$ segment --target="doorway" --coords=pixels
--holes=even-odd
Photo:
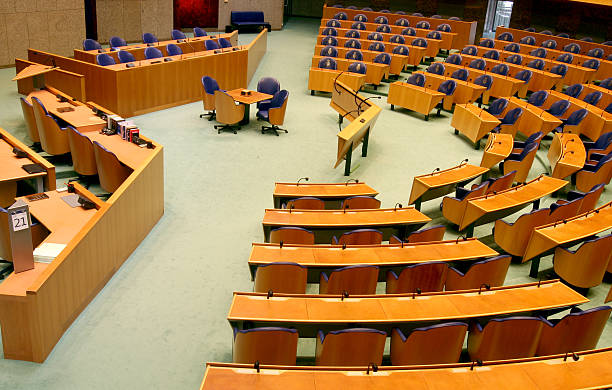
[[[494,38],[496,29],[499,26],[509,27],[513,5],[513,0],[489,0],[487,10],[483,33],[483,37],[490,38]]]

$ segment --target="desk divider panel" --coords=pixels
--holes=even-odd
[[[85,79],[83,75],[59,69],[54,70],[44,74],[45,86],[52,87],[64,93],[77,99],[78,101],[85,102],[86,100]],[[26,78],[17,81],[18,91],[21,94],[26,95],[34,90],[33,82],[33,78]],[[15,58],[16,73],[18,73],[30,65],[36,65],[36,63],[26,60]]]

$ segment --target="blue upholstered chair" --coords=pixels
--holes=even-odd
[[[442,38],[441,32],[434,30],[427,33],[426,38],[430,39],[441,40]]]
[[[470,68],[472,68],[480,70],[484,70],[486,66],[486,62],[482,59],[478,58],[471,61],[468,66]]]
[[[594,91],[586,95],[583,99],[583,101],[589,104],[593,105],[597,105],[603,95],[602,92],[598,91]]]
[[[143,43],[148,44],[152,44],[158,42],[158,40],[156,36],[154,34],[150,33],[144,33],[142,37]]]
[[[392,51],[393,54],[397,54],[407,56],[409,55],[409,50],[407,46],[402,45],[398,45],[394,47]]]
[[[368,11],[372,12],[373,10],[373,9],[369,7],[366,7],[362,8],[362,11]]]
[[[444,262],[431,261],[409,265],[403,268],[399,275],[393,270],[388,271],[386,277],[386,294],[392,294],[411,293],[419,291],[424,292],[441,291],[443,290],[448,270],[448,264]]]
[[[343,46],[347,48],[360,49],[362,48],[361,43],[359,40],[355,39],[348,39]]]
[[[520,51],[520,45],[516,43],[510,43],[504,47],[504,50],[507,51],[517,53],[521,52]]]
[[[572,112],[567,119],[561,119],[563,123],[552,131],[556,132],[563,132],[566,126],[578,126],[584,119],[588,113],[587,109],[582,108]]]
[[[378,24],[382,24],[385,25],[389,24],[388,18],[384,16],[380,15],[382,16],[379,16],[374,19],[374,23]]]
[[[409,27],[410,25],[410,23],[408,19],[404,18],[400,18],[396,20],[395,25],[403,27]]]
[[[476,321],[470,327],[468,338],[468,351],[471,361],[484,360],[501,360],[533,357],[536,352],[543,327],[545,322],[542,318],[536,317],[520,317],[495,318],[490,320],[484,328]]]
[[[391,11],[387,9],[382,9],[378,12],[383,13],[391,13]]]
[[[562,53],[564,54],[560,54],[556,59],[556,61],[561,62],[568,64],[570,64],[572,63],[574,58],[573,54],[569,53]]]
[[[203,29],[199,27],[193,27],[194,37],[204,37],[208,35],[206,31]]]
[[[158,49],[154,47],[147,47],[145,50],[144,55],[145,53],[145,58],[148,59],[162,58],[163,57],[163,53]]]
[[[96,61],[98,65],[103,66],[115,65],[116,63],[113,57],[105,53],[101,53],[103,54],[98,54],[96,57]]]
[[[563,116],[569,107],[571,103],[567,100],[559,100],[555,102],[551,105],[551,106],[547,111],[552,115],[556,117],[560,117]]]
[[[203,89],[204,98],[203,99],[204,109],[210,111],[207,113],[201,114],[199,118],[209,117],[209,122],[216,118],[215,105],[215,91],[220,90],[220,88],[216,80],[209,76],[203,76],[201,80],[202,85]]]
[[[569,38],[569,34],[562,32],[560,33],[558,33],[557,36],[563,38]]]
[[[326,335],[323,331],[319,330],[316,339],[315,360],[315,364],[319,366],[358,366],[365,367],[371,364],[380,365],[382,361],[387,334],[380,330],[364,328],[352,328],[335,331],[331,331]]]
[[[232,45],[230,41],[228,39],[224,38],[220,38],[219,37],[218,42],[221,48],[228,48],[232,47]]]
[[[401,35],[394,35],[388,40],[392,43],[399,44],[405,44],[405,38]]]
[[[267,105],[262,105],[256,115],[258,119],[260,119],[269,122],[272,126],[262,126],[261,133],[271,132],[277,136],[279,136],[279,131],[288,132],[287,130],[279,127],[279,125],[283,125],[289,93],[285,89],[276,93]]]
[[[379,267],[371,265],[357,265],[353,266],[349,266],[333,270],[331,272],[325,271],[321,272],[320,279],[319,294],[340,294],[347,293],[351,295],[372,294],[376,294],[376,287],[378,279]]]
[[[550,39],[543,41],[541,44],[542,47],[545,48],[553,50],[555,50],[557,46],[557,42],[556,41],[552,39]]]
[[[570,43],[563,47],[563,51],[575,54],[579,54],[581,50],[581,46],[575,43]]]
[[[383,64],[390,65],[391,60],[391,56],[387,53],[380,53],[374,58],[373,62]]]
[[[430,16],[430,18],[439,19],[440,19],[443,17],[440,15],[435,14],[435,15]]]
[[[380,52],[384,52],[385,50],[385,44],[381,42],[374,42],[369,45],[368,50],[373,51]]]
[[[543,70],[543,69],[545,65],[544,61],[540,59],[536,59],[529,61],[526,65],[527,67],[539,70]]]
[[[366,65],[362,62],[352,62],[348,67],[348,72],[356,73],[361,74],[366,74],[367,70],[367,69]]]
[[[547,50],[545,48],[541,47],[536,49],[535,49],[530,52],[530,55],[541,58],[546,58],[547,54]]]
[[[566,75],[568,68],[566,64],[557,64],[551,68],[549,72],[555,74],[559,75],[562,77],[564,77]]]
[[[549,30],[543,30],[539,32],[541,33],[539,34],[549,35],[553,35],[551,31]]]
[[[493,80],[492,76],[485,74],[478,76],[473,82],[474,84],[482,86],[486,88],[485,92],[480,96],[479,97],[477,101],[479,107],[481,107],[483,102],[485,103],[488,102],[489,95],[491,86],[492,86]]]
[[[43,104],[35,95],[32,99],[32,104],[42,149],[44,151],[51,155],[62,155],[70,152],[70,148],[68,136],[67,125],[64,121],[59,121],[47,111]]]
[[[128,63],[136,61],[135,58],[131,52],[120,50],[118,53],[118,57],[121,63]]]
[[[215,41],[211,39],[209,39],[204,41],[205,43],[206,50],[216,50],[220,49],[220,48],[219,44]]]
[[[169,44],[166,46],[166,50],[169,56],[173,56],[182,55],[183,53],[182,49],[177,45],[175,44]]]
[[[443,93],[447,96],[452,96],[456,89],[457,83],[453,80],[449,79],[444,81],[440,84],[437,91]],[[437,115],[440,115],[441,110],[443,106],[449,111],[452,107],[452,100],[447,100],[446,97],[438,104],[437,111]]]
[[[521,70],[514,75],[514,79],[515,78],[519,80],[525,81],[525,83],[527,83],[531,80],[533,73],[531,70],[527,69],[522,69],[524,70]]]
[[[335,236],[332,237],[332,245],[376,245],[382,242],[383,235],[381,231],[374,229],[357,229],[342,234],[339,239]]]
[[[339,12],[334,15],[333,19],[342,20],[347,20],[348,18],[347,14],[344,12]]]
[[[356,14],[353,19],[353,21],[362,22],[368,22],[368,19],[366,15],[362,14]]]
[[[326,36],[322,38],[321,43],[322,45],[331,46],[338,46],[338,41],[336,37],[332,36]]]
[[[539,145],[543,137],[543,132],[539,131],[537,132],[532,134],[523,141],[513,141],[513,148],[514,150],[519,149],[524,149],[528,144],[532,143],[536,143]]]
[[[469,77],[469,73],[466,69],[462,68],[458,69],[451,74],[451,78],[458,79],[458,80],[467,81],[468,77]]]
[[[296,364],[297,347],[299,335],[295,329],[275,327],[263,327],[240,330],[234,326],[233,331],[233,363],[248,364],[255,364],[253,363],[276,365],[284,365],[291,366]]]
[[[83,42],[83,50],[87,51],[92,50],[98,50],[102,49],[101,45],[95,40],[91,39],[85,39]]]
[[[494,42],[492,39],[488,38],[487,38],[480,41],[479,46],[487,48],[494,48]]]
[[[186,40],[187,38],[185,34],[181,31],[179,30],[173,29],[171,33],[172,39],[175,40]]]
[[[563,92],[567,95],[574,98],[578,98],[578,97],[582,92],[584,88],[583,84],[578,83],[565,88],[567,89]]]
[[[536,39],[532,36],[528,35],[521,38],[519,42],[521,44],[529,45],[531,46],[535,45],[536,41]]]
[[[331,19],[327,21],[326,26],[327,27],[337,28],[341,28],[341,22],[335,19]]]
[[[351,6],[347,6],[346,9],[357,10],[357,7],[353,5],[349,5]]]
[[[516,169],[517,173],[515,177],[515,181],[521,183],[525,182],[534,160],[536,151],[539,147],[539,143],[533,142],[526,145],[520,153],[511,153],[504,161],[500,162],[499,167],[500,170],[504,175]]]
[[[454,16],[450,17],[449,16],[448,20],[461,21],[461,18]]]
[[[525,28],[524,31],[531,32],[536,32],[536,29],[532,27],[527,27],[529,28]]]
[[[513,135],[514,138],[518,129],[515,125],[518,120],[523,114],[523,109],[519,107],[510,110],[505,114],[503,118],[500,119],[500,124],[493,129],[492,132],[500,132]]]
[[[583,62],[582,65],[583,67],[597,70],[598,69],[600,65],[600,61],[594,57]]]
[[[401,33],[402,35],[411,36],[416,36],[416,31],[415,29],[411,27],[406,27],[408,28],[403,29]]]
[[[391,33],[391,28],[389,25],[385,24],[381,24],[376,27],[376,32],[383,33]]]
[[[445,67],[444,64],[437,62],[436,62],[432,64],[427,68],[426,67],[426,72],[431,73],[433,73],[439,75],[444,75],[445,71]]]
[[[455,54],[457,53],[449,55],[446,59],[445,62],[450,64],[459,65],[462,63],[462,58],[460,54]]]
[[[530,97],[529,96],[528,103],[533,105],[537,107],[541,107],[547,99],[549,95],[549,93],[545,90],[535,91]]]
[[[362,22],[355,22],[351,25],[351,29],[356,30],[366,31],[366,27],[364,23]]]
[[[515,41],[513,35],[509,32],[505,32],[501,34],[496,38],[499,40],[511,42]]]
[[[383,41],[383,36],[381,33],[377,32],[372,32],[368,34],[367,38],[368,40],[379,41]]]
[[[336,70],[337,68],[337,63],[335,59],[329,57],[325,57],[320,60],[318,64],[318,67],[322,69]]]
[[[127,42],[123,39],[119,37],[115,36],[114,36],[112,37],[111,37],[109,42],[112,49],[113,48],[122,47],[127,46]]]
[[[410,15],[417,17],[423,17],[423,14],[416,12],[414,13],[413,13]]]
[[[411,43],[412,46],[424,47],[425,49],[427,46],[427,42],[425,39],[421,38],[415,38]]]
[[[425,21],[420,21],[416,23],[415,28],[424,29],[430,29],[430,25],[429,22]]]
[[[593,48],[587,52],[587,56],[588,56],[600,59],[603,58],[604,54],[605,54],[602,48]]]
[[[521,55],[517,54],[514,54],[509,56],[504,60],[507,62],[512,64],[521,65],[523,60],[523,58]]]
[[[346,59],[358,61],[363,61],[363,55],[361,51],[356,49],[353,49],[346,52],[345,57]]]
[[[612,113],[612,103],[611,103],[603,110],[608,113]]]
[[[488,110],[486,111],[490,113],[490,114],[496,117],[500,116],[503,111],[504,111],[508,104],[508,100],[504,98],[499,98],[490,103]]]
[[[354,29],[350,29],[345,33],[345,37],[347,38],[360,39],[361,35],[359,31]]]
[[[445,23],[438,25],[436,29],[437,31],[446,32],[452,32],[452,29],[450,25]]]
[[[407,15],[407,13],[405,11],[399,10],[395,12],[395,14],[400,15]]]
[[[468,328],[468,324],[461,322],[450,322],[415,328],[406,335],[398,328],[392,328],[390,348],[391,360],[392,365],[420,365],[457,363],[460,357],[464,341]]]
[[[425,85],[425,81],[426,79],[424,75],[419,73],[413,73],[407,80],[408,85],[409,84],[414,85],[422,87]]]
[[[270,77],[264,77],[258,81],[257,87],[257,91],[263,93],[271,95],[277,94],[280,90],[280,84],[278,80],[274,78]],[[260,110],[266,110],[270,107],[271,99],[268,99],[257,103],[257,108]]]
[[[337,30],[335,28],[331,27],[327,27],[322,31],[321,35],[332,36],[337,36],[338,34]]]
[[[339,56],[338,55],[338,51],[335,47],[331,46],[326,46],[322,48],[320,52],[320,56],[335,57]]]
[[[504,76],[508,75],[509,69],[508,65],[501,63],[496,65],[489,71],[492,73],[494,73]]]

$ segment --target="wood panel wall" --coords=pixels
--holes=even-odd
[[[173,26],[173,0],[97,0],[96,5],[98,36],[99,41],[105,43],[109,41],[110,37],[117,36],[121,37],[129,42],[141,42],[143,33],[148,32],[155,34],[161,40],[170,39]]]
[[[218,28],[221,32],[225,30],[225,26],[230,24],[231,16],[231,11],[263,11],[265,20],[271,24],[272,29],[279,30],[283,28],[284,1],[285,0],[219,0],[219,5]]]
[[[70,56],[75,47],[82,47],[82,41],[85,36],[85,23],[84,4],[83,0],[0,0],[0,66],[13,65],[16,57],[26,58],[28,48],[34,48],[45,51],[51,51],[63,55]]]

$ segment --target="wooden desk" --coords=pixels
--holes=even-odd
[[[540,286],[536,283],[512,286],[494,287],[489,291],[468,290],[417,294],[371,295],[352,296],[344,299],[340,296],[322,295],[275,294],[268,299],[267,294],[234,292],[232,303],[227,318],[231,325],[241,328],[247,321],[250,327],[271,326],[289,326],[297,329],[301,337],[315,337],[317,330],[343,329],[351,324],[359,324],[363,327],[379,329],[390,333],[392,326],[422,325],[429,322],[453,321],[541,311],[577,305],[588,302],[588,300],[558,280],[544,281]]]
[[[461,133],[474,143],[476,149],[480,149],[480,140],[492,130],[501,123],[498,119],[483,109],[471,104],[456,104],[451,123],[451,127],[455,128],[455,134]]]
[[[578,97],[579,100],[583,100],[585,96],[593,92],[597,91],[602,93],[602,97],[596,105],[597,107],[605,110],[608,106],[608,105],[612,104],[612,91],[608,89],[592,84],[583,84],[583,91]],[[608,74],[612,75],[612,71]]]
[[[391,110],[394,110],[394,106],[397,105],[406,109],[418,112],[425,115],[425,121],[429,120],[429,115],[432,109],[433,109],[443,100],[446,95],[436,90],[429,89],[398,81],[396,81],[390,85],[386,103],[391,104]]]
[[[393,49],[398,46],[405,46],[409,49],[409,53],[407,57],[407,64],[417,67],[421,62],[424,56],[425,56],[426,48],[418,46],[414,46],[407,44],[402,45],[389,42],[384,42],[385,46],[385,52],[391,55],[394,54]],[[344,37],[335,37],[338,42],[337,50],[343,47],[350,38]],[[361,44],[362,48],[368,48],[370,44],[379,42],[365,39],[357,39]],[[318,35],[316,45],[322,45],[322,40],[327,36]]]
[[[311,95],[314,95],[315,91],[329,92],[333,91],[334,82],[337,80],[342,82],[355,91],[359,91],[366,81],[366,75],[341,71],[337,70],[323,69],[316,67],[312,67],[309,72],[308,89],[311,90]]]
[[[523,113],[520,118],[517,124],[517,130],[527,137],[539,131],[546,135],[562,124],[562,121],[553,115],[539,107],[533,105],[513,96],[508,99],[509,103],[505,112],[514,108],[519,107],[523,109]]]
[[[42,157],[35,158],[36,153],[31,150],[24,145],[14,144],[15,139],[6,137],[10,134],[5,130],[0,128],[0,167],[0,188],[7,186],[14,186],[16,191],[16,182],[23,180],[33,179],[35,183],[37,192],[43,192],[45,187],[44,181],[50,170],[53,177],[53,190],[55,187],[55,169],[49,162],[45,165],[40,164]],[[45,172],[29,174],[21,166],[29,164],[38,164],[45,168]],[[28,154],[28,157],[22,158],[17,158],[13,151],[14,146]],[[48,179],[46,183],[50,184]]]
[[[409,56],[402,55],[391,53],[387,53],[391,56],[391,61],[389,65],[389,73],[393,75],[401,75],[401,73],[404,69],[409,63]],[[381,52],[375,51],[365,50],[360,50],[363,55],[364,61],[369,62],[373,62],[374,60]],[[346,54],[353,49],[345,47],[335,47],[338,51],[338,58],[345,58]],[[321,51],[326,46],[320,45],[315,45],[314,55],[320,55]]]
[[[512,77],[504,76],[494,73],[479,70],[467,67],[467,66],[444,63],[445,69],[445,76],[450,77],[453,72],[459,69],[464,69],[469,72],[468,81],[469,82],[473,83],[476,78],[481,75],[488,75],[492,77],[493,81],[492,85],[489,91],[485,92],[483,95],[483,103],[487,105],[489,96],[498,97],[507,97],[515,95],[520,89],[524,89],[525,82]]]
[[[66,122],[81,132],[94,131],[98,131],[105,127],[106,122],[94,114],[90,108],[83,103],[76,101],[69,100],[65,101],[61,101],[55,94],[48,90],[40,90],[29,93],[26,99],[32,105],[32,98],[35,97],[41,101],[47,111],[54,116]],[[62,107],[72,109],[72,111],[61,111]]]
[[[608,368],[612,357],[612,347],[598,350],[578,352],[579,360],[567,359],[562,355],[492,362],[485,362],[483,367],[476,366],[471,368],[471,363],[463,363],[448,365],[399,367],[395,366],[378,366],[378,372],[366,372],[363,367],[342,367],[331,369],[327,367],[299,366],[262,366],[260,371],[254,369],[253,365],[221,363],[208,363],[200,389],[205,390],[214,390],[231,388],[237,390],[288,389],[310,390],[325,389],[352,389],[356,390],[373,389],[445,389],[451,387],[456,390],[497,389],[538,389],[542,390],[555,389],[561,390],[586,389],[603,389],[612,387],[612,371]]]
[[[588,137],[590,140],[595,141],[604,133],[612,131],[612,114],[606,112],[600,108],[586,103],[578,99],[573,98],[557,91],[548,90],[549,96],[541,108],[549,108],[555,102],[559,100],[568,100],[571,104],[563,118],[566,118],[573,112],[584,107],[587,111],[587,115],[578,126],[571,128],[568,126],[564,131]]]
[[[368,20],[373,20],[378,16],[383,16],[387,18],[390,25],[395,25],[398,19],[403,18],[409,20],[410,25],[413,26],[419,21],[423,20],[429,22],[432,30],[436,29],[440,24],[450,24],[452,32],[457,34],[456,39],[453,40],[454,49],[460,49],[466,45],[474,43],[475,39],[477,25],[477,21],[460,21],[445,19],[440,19],[388,13],[383,13],[372,11],[355,10],[344,8],[329,7],[324,4],[322,16],[325,19],[332,19],[337,12],[344,12],[348,15],[348,19],[352,21],[356,14],[362,13],[367,16]]]
[[[421,203],[428,200],[435,199],[455,191],[457,186],[462,186],[468,183],[474,179],[488,172],[489,169],[462,162],[460,165],[447,169],[441,171],[438,169],[431,173],[414,177],[410,197],[409,204],[414,204],[416,209],[420,210]]]
[[[150,46],[161,50],[165,57],[168,55],[166,48],[167,44],[176,44],[185,54],[200,51],[206,51],[205,41],[212,40],[218,43],[220,37],[227,39],[231,42],[233,47],[238,46],[238,31],[235,31],[227,34],[220,34],[202,37],[191,37],[184,40],[170,40],[158,42]],[[145,59],[144,52],[149,45],[140,43],[115,48],[118,50],[111,50],[110,47],[101,49],[103,53],[110,55],[117,63],[121,63],[118,57],[118,51],[127,51],[131,53],[137,61]],[[78,60],[96,64],[96,58],[100,51],[94,50],[84,51],[86,50],[74,49],[74,58]]]
[[[366,66],[366,83],[377,85],[381,83],[383,78],[388,78],[390,69],[389,65],[377,63],[360,61],[351,60],[342,58],[334,58],[337,64],[337,69],[341,71],[347,71],[351,63],[360,62]],[[326,57],[316,55],[312,57],[311,68],[317,68],[320,60]]]
[[[461,262],[496,256],[497,252],[475,238],[461,240],[452,240],[422,243],[348,246],[343,250],[342,246],[332,245],[298,245],[286,244],[281,247],[279,244],[269,244],[253,243],[251,253],[248,261],[253,280],[257,266],[277,262],[294,262],[309,267],[309,281],[318,283],[321,270],[328,270],[353,265],[376,265],[384,269],[379,274],[382,282],[387,279],[385,269],[413,264],[431,261]]]
[[[442,83],[447,80],[453,80],[456,84],[456,89],[452,95],[445,96],[444,101],[444,109],[450,112],[453,103],[458,104],[462,104],[473,103],[486,91],[485,87],[468,82],[448,77],[422,71],[412,72],[423,74],[426,78],[425,86],[430,89],[437,90]]]
[[[513,149],[513,138],[511,134],[490,133],[484,151],[480,166],[490,169],[510,155]]]
[[[332,210],[266,209],[262,224],[264,233],[265,242],[269,242],[270,230],[275,227],[288,226],[296,226],[315,231],[315,243],[327,243],[332,242],[321,233],[326,230],[335,233],[340,233],[360,228],[370,228],[383,230],[385,241],[395,232],[399,232],[400,237],[405,237],[406,233],[419,228],[432,220],[411,206],[407,208],[358,210],[360,209],[336,211]]]
[[[474,198],[469,200],[460,224],[459,231],[468,228],[467,236],[471,237],[475,226],[494,221],[514,213],[533,203],[535,209],[538,207],[540,199],[545,196],[557,191],[565,186],[569,182],[543,175],[528,182],[497,193]]]
[[[333,209],[339,209],[342,201],[348,197],[359,196],[370,196],[374,197],[378,195],[378,192],[363,182],[329,183],[280,183],[276,182],[273,194],[274,208],[280,208],[283,203],[290,200],[301,197],[315,197],[324,200],[326,204],[326,208]]]
[[[544,255],[558,246],[572,243],[576,243],[591,236],[612,228],[612,202],[610,202],[596,209],[569,219],[537,227],[531,235],[524,255],[521,262],[525,262],[532,259],[532,264],[530,276],[537,277],[540,257]]]
[[[547,156],[552,169],[552,177],[563,179],[573,174],[583,168],[586,157],[586,153],[584,145],[577,134],[565,133],[555,133]]]
[[[245,125],[249,123],[250,115],[250,105],[256,103],[266,100],[272,99],[274,96],[269,94],[263,93],[256,91],[252,91],[240,88],[228,91],[227,90],[227,94],[231,96],[234,100],[244,105],[245,107],[243,120],[238,123],[241,125]],[[247,95],[242,95],[243,90],[250,93]]]

